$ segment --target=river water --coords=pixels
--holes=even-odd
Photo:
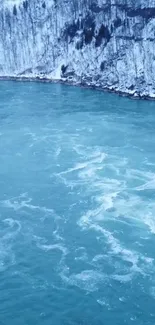
[[[155,325],[155,172],[155,102],[133,100],[106,93],[56,84],[0,82],[0,325],[133,325]]]

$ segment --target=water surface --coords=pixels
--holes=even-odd
[[[56,84],[0,82],[0,325],[112,325],[155,325],[155,167],[155,102],[136,101],[110,94]]]

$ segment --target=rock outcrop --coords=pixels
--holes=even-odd
[[[9,76],[22,77],[20,76],[60,79],[83,84],[93,85],[117,91],[143,96],[148,96],[155,97],[155,0],[60,0],[0,0],[0,76]]]

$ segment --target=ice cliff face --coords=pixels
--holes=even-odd
[[[61,78],[73,81],[97,85],[102,87],[130,93],[135,93],[143,95],[155,96],[155,0],[39,0],[0,0],[0,76],[38,76],[53,78]]]

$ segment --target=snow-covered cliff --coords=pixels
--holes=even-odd
[[[62,78],[67,80],[91,84],[119,91],[144,95],[155,96],[155,0],[60,0],[0,0],[0,76],[39,76],[58,79]]]

